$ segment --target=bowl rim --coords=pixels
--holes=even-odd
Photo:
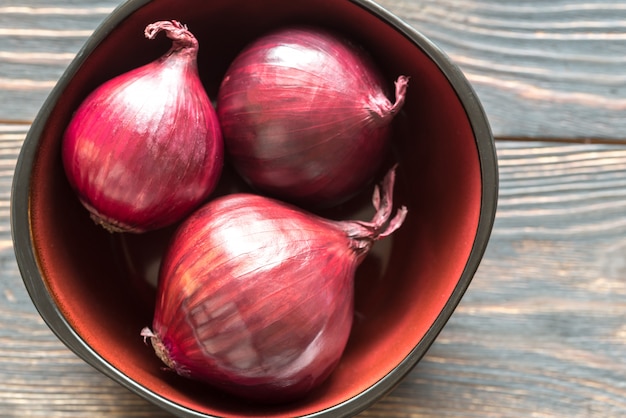
[[[453,88],[466,113],[475,139],[481,174],[481,194],[478,224],[472,247],[463,271],[442,310],[421,340],[400,363],[373,385],[357,395],[329,408],[306,415],[310,417],[352,416],[368,408],[394,389],[413,368],[426,353],[450,318],[469,286],[486,250],[495,220],[499,188],[499,176],[495,144],[487,116],[477,95],[461,70],[442,49],[420,32],[373,0],[346,0],[363,9],[396,30],[434,62]],[[44,102],[25,138],[16,164],[11,190],[10,218],[13,246],[19,270],[28,293],[38,312],[46,324],[61,341],[78,356],[102,373],[136,394],[167,411],[181,416],[206,418],[207,415],[178,404],[144,387],[119,371],[96,352],[80,337],[65,318],[48,291],[40,271],[31,232],[30,211],[30,193],[32,172],[42,132],[58,99],[70,81],[89,55],[109,34],[122,21],[153,0],[127,0],[118,6],[99,24],[64,72]]]

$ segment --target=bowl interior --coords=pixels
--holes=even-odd
[[[111,367],[124,376],[123,383],[165,407],[219,416],[297,416],[334,408],[391,377],[382,388],[387,391],[424,354],[469,283],[468,260],[476,244],[483,190],[480,158],[474,131],[458,92],[432,57],[431,45],[422,50],[412,38],[375,14],[376,6],[344,0],[284,1],[221,0],[202,2],[187,0],[157,0],[149,2],[132,2],[123,7],[95,35],[61,80],[35,124],[37,147],[30,180],[30,216],[32,244],[45,289],[72,330],[97,355],[88,360],[101,370]],[[395,156],[400,164],[394,200],[410,209],[405,225],[390,238],[377,244],[356,275],[356,322],[341,363],[326,384],[301,401],[279,406],[251,405],[160,370],[160,362],[138,334],[144,326],[151,325],[154,289],[151,284],[156,276],[160,255],[173,228],[139,236],[111,235],[93,224],[71,190],[63,172],[60,153],[62,134],[78,104],[98,85],[116,75],[157,58],[170,47],[164,36],[150,42],[143,37],[143,28],[154,21],[176,19],[186,24],[200,41],[199,69],[209,95],[214,98],[226,67],[245,44],[271,28],[292,23],[316,24],[340,31],[368,49],[391,84],[401,74],[411,76],[404,112],[396,119],[394,129]],[[366,218],[370,213],[371,190],[324,216]],[[237,179],[226,170],[221,183],[221,194],[238,185]],[[56,329],[62,338],[71,346],[72,332]]]

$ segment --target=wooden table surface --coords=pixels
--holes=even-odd
[[[450,321],[425,357],[397,389],[359,416],[366,417],[626,417],[626,0],[379,0],[381,4],[432,39],[461,67],[483,102],[494,131],[500,167],[500,201],[490,245],[470,287]],[[43,323],[27,294],[16,265],[9,229],[10,189],[15,162],[29,125],[50,90],[91,32],[118,4],[118,0],[0,0],[0,417],[164,417],[163,412],[97,372],[69,351]]]

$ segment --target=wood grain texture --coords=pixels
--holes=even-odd
[[[626,124],[623,115],[626,110],[626,13],[626,2],[619,0],[610,1],[596,0],[523,0],[502,2],[497,0],[429,0],[411,1],[381,0],[380,3],[430,38],[448,54],[460,67],[474,86],[486,109],[497,136],[600,137],[613,137],[617,131],[622,138]]]
[[[477,275],[454,315],[426,357],[395,392],[362,415],[368,417],[414,417],[429,416],[486,417],[620,417],[626,414],[626,245],[626,197],[624,191],[626,179],[626,150],[623,146],[498,142],[498,150],[501,167],[502,193],[492,240]]]
[[[27,1],[1,0],[0,5],[0,101],[0,121],[15,120],[31,121],[36,115],[47,96],[88,37],[118,3],[111,1],[106,2],[66,0],[61,2],[47,1]]]
[[[501,180],[499,207],[492,239],[474,281],[445,329],[422,361],[392,393],[359,416],[371,418],[468,417],[626,417],[626,149],[626,117],[626,1],[538,0],[517,1],[477,0],[382,0],[378,2],[432,39],[459,65],[477,90],[498,138],[531,138],[525,141],[497,141]],[[11,180],[17,156],[29,125],[41,104],[86,38],[119,2],[111,0],[0,0],[0,417],[163,417],[167,414],[108,379],[77,358],[52,334],[36,311],[22,283],[13,252],[9,226]],[[531,141],[543,137],[570,142]]]
[[[95,370],[72,353],[59,341],[42,320],[30,299],[22,282],[13,251],[9,225],[9,212],[10,191],[13,173],[18,154],[29,125],[13,124],[0,124],[0,417],[163,417],[168,415],[120,386]]]
[[[626,2],[622,0],[523,0],[502,2],[498,0],[379,0],[380,4],[426,35],[458,64],[474,87],[488,114],[495,134],[499,136],[624,138],[626,127],[626,74],[623,70],[626,66]],[[0,7],[0,119],[32,120],[51,89],[90,34],[120,2],[113,0],[86,1],[72,0],[2,0]]]

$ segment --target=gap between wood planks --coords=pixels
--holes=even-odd
[[[547,137],[535,137],[513,136],[495,136],[495,141],[506,141],[529,142],[548,142],[565,143],[588,144],[603,144],[626,145],[626,138],[615,138],[593,137],[575,137],[569,138]],[[26,126],[32,124],[32,121],[24,120],[0,119],[0,125],[9,125]]]
[[[573,137],[569,138],[547,137],[535,137],[513,136],[496,136],[494,140],[499,141],[533,142],[545,142],[564,143],[587,144],[599,144],[622,145],[626,145],[626,138],[591,137]]]

